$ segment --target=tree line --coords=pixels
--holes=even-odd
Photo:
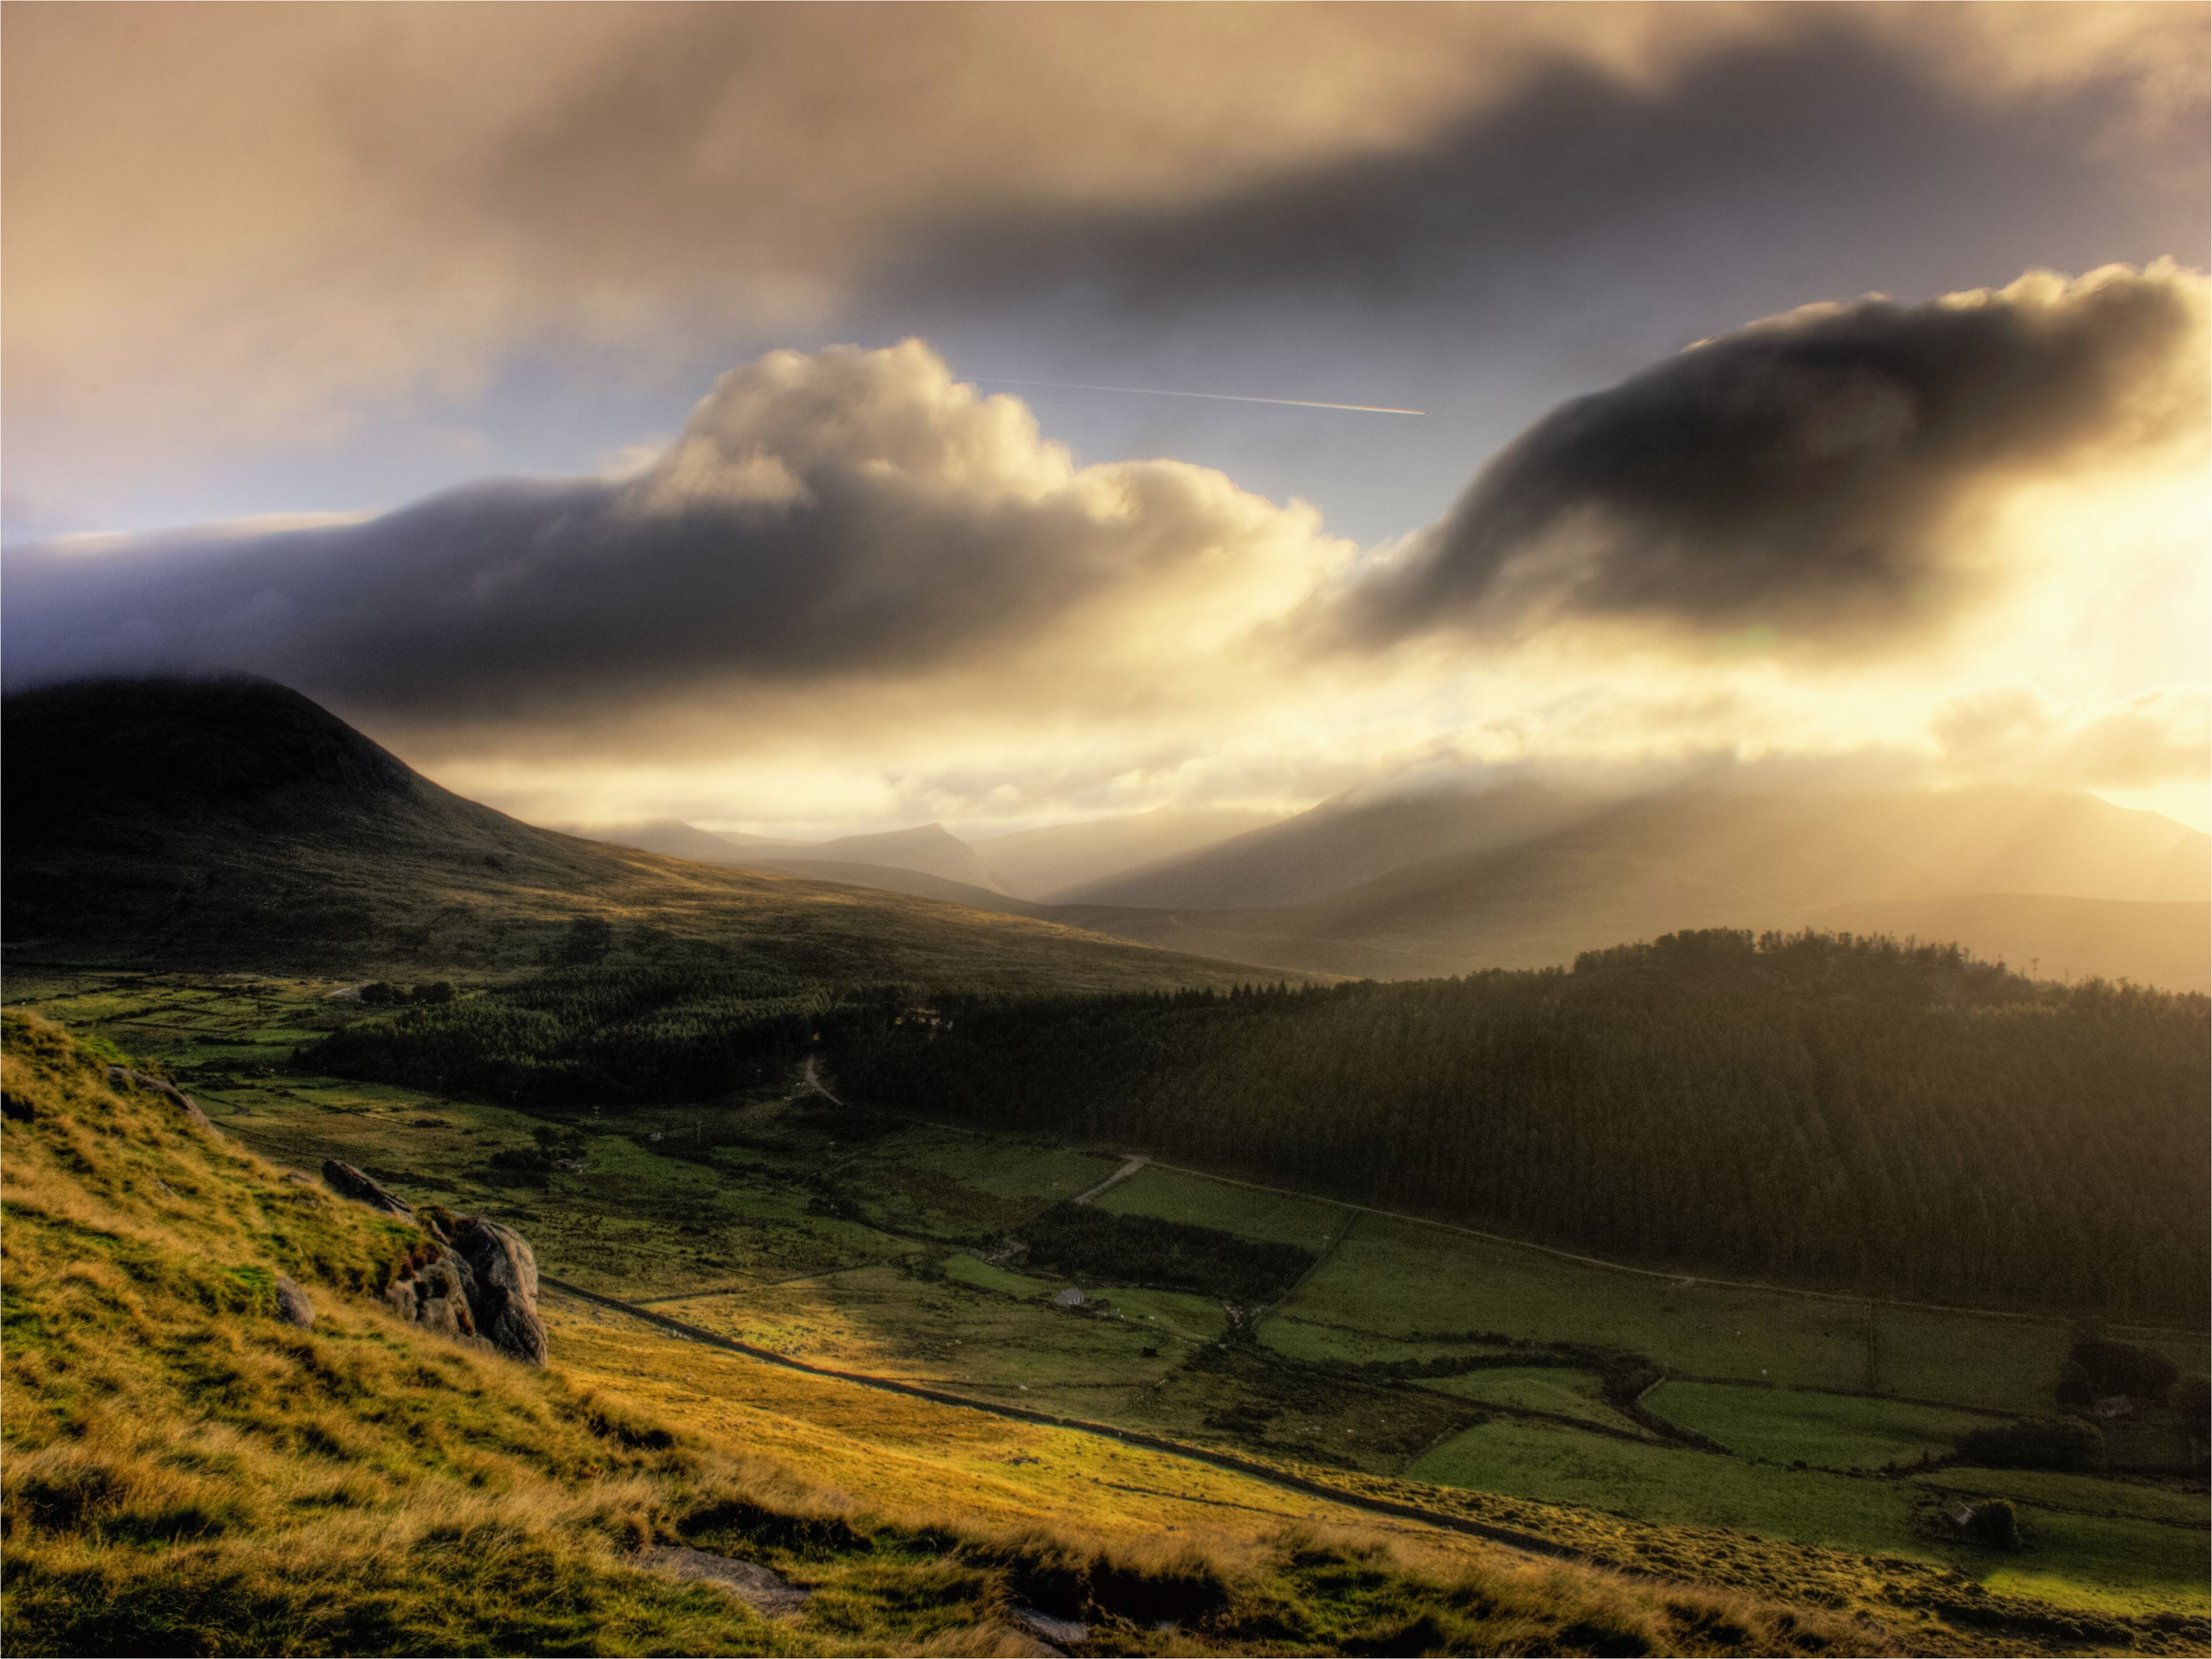
[[[905,994],[897,989],[851,988],[759,970],[691,967],[665,968],[557,967],[520,984],[445,1001],[416,1001],[394,1018],[359,1020],[295,1053],[295,1065],[328,1073],[477,1096],[518,1105],[629,1104],[698,1100],[770,1079],[816,1041],[826,1021],[896,1009]]]

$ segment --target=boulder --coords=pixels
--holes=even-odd
[[[333,1158],[325,1160],[321,1169],[325,1181],[340,1195],[399,1216],[411,1216],[412,1207],[365,1173],[351,1165]]]
[[[549,1335],[537,1304],[538,1279],[533,1252],[526,1240],[510,1227],[485,1218],[453,1213],[433,1204],[416,1211],[357,1169],[333,1159],[324,1164],[325,1178],[339,1194],[413,1219],[426,1237],[401,1265],[382,1297],[397,1315],[454,1338],[480,1341],[495,1351],[541,1368],[549,1363]]]
[[[304,1329],[312,1328],[314,1322],[314,1314],[311,1302],[303,1289],[283,1273],[275,1275],[275,1291],[277,1316],[282,1321]]]
[[[793,1611],[809,1599],[811,1592],[787,1583],[778,1573],[764,1566],[683,1547],[658,1547],[641,1549],[634,1559],[640,1568],[666,1577],[708,1584],[747,1603],[757,1611],[770,1616]]]
[[[163,1080],[120,1066],[111,1066],[106,1073],[112,1087],[131,1086],[152,1093],[166,1100],[200,1127],[212,1131],[215,1126],[194,1100],[173,1085]]]
[[[533,1252],[520,1234],[501,1224],[473,1217],[459,1217],[452,1226],[451,1243],[473,1278],[470,1301],[478,1330],[501,1352],[541,1366],[548,1362],[548,1334],[537,1306],[538,1282]]]

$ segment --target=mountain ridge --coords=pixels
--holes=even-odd
[[[10,696],[0,708],[5,734],[6,928],[11,957],[356,971],[378,963],[488,972],[575,959],[658,960],[690,952],[843,980],[1026,983],[1037,977],[1103,989],[1231,983],[1250,974],[1245,964],[1206,963],[1036,918],[781,874],[676,860],[535,828],[445,790],[302,695],[265,680],[92,680]]]

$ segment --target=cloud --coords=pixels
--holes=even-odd
[[[2201,456],[2206,430],[2208,283],[2164,262],[2143,272],[2113,266],[2071,282],[2045,273],[1910,307],[1880,299],[1808,307],[1702,343],[1613,387],[1555,409],[1486,466],[1443,521],[1416,536],[1351,598],[1347,628],[1362,646],[1438,632],[1499,642],[1580,624],[1622,624],[1703,639],[1740,629],[1819,651],[1881,655],[1922,644],[2012,574],[2003,549],[1986,546],[1976,513],[2008,483]]]
[[[2191,685],[2154,687],[2101,707],[2069,708],[2059,705],[2039,687],[2029,684],[1992,688],[1949,700],[1938,708],[1929,724],[1953,772],[1973,777],[2035,781],[2063,787],[2136,788],[2178,781],[2201,781],[2212,774],[2212,687]]]
[[[8,556],[5,633],[9,684],[132,668],[246,670],[263,673],[360,711],[418,723],[605,721],[673,702],[930,681],[944,712],[954,682],[980,679],[986,701],[1018,684],[1034,709],[1156,697],[1163,669],[1209,651],[1255,649],[1254,636],[1309,598],[1350,556],[1306,508],[1277,508],[1209,471],[1165,460],[1079,468],[1015,398],[979,396],[919,341],[885,349],[773,353],[723,377],[664,454],[628,479],[483,483],[356,526],[42,545]]]
[[[1962,212],[1986,228],[1996,195],[2033,222],[2118,224],[2129,234],[2093,256],[2195,255],[2203,238],[2203,15],[2191,7],[1098,7],[177,8],[11,6],[3,27],[10,459],[50,495],[253,446],[330,446],[376,410],[475,399],[520,357],[562,349],[617,352],[644,376],[708,344],[942,330],[938,301],[976,294],[994,313],[1022,282],[1143,302],[1242,297],[1263,283],[1324,299],[1509,269],[1540,283],[1556,281],[1561,245],[1600,259],[1623,246],[1697,252],[1767,239],[1811,173],[1853,198],[1855,231],[1885,206],[1942,201],[1911,240],[1939,239]],[[1577,237],[1561,185],[1649,235]],[[2071,242],[2000,255],[2081,263]],[[1979,127],[1943,109],[2002,112]]]
[[[2072,263],[2200,254],[2206,232],[2203,88],[2177,105],[2155,131],[2131,132],[2124,166],[2107,140],[2129,73],[2109,55],[2086,51],[2063,80],[2049,62],[2022,58],[2020,76],[1960,75],[1966,62],[1993,69],[1990,42],[1923,7],[1907,21],[1861,8],[1784,8],[1633,70],[1596,52],[1533,54],[1504,86],[1392,144],[1347,147],[1255,173],[1200,171],[1186,194],[968,203],[890,242],[865,270],[881,308],[967,299],[994,313],[1012,298],[1067,295],[1061,313],[1125,321],[1136,337],[1180,314],[1277,303],[1392,310],[1475,337],[1499,326],[1501,308],[1571,329],[1616,330],[1591,300],[1641,310],[1656,285],[1733,288],[1784,263],[1910,283],[1967,256],[2014,269],[2064,252]],[[2015,50],[2049,40],[2030,27],[2000,37]]]
[[[1805,310],[1726,336],[1540,422],[1474,483],[1458,510],[1402,547],[1358,553],[1303,505],[1267,502],[1214,471],[1166,459],[1083,466],[1013,397],[979,395],[925,344],[772,352],[723,376],[670,444],[615,477],[482,483],[360,523],[228,525],[155,537],[77,537],[7,551],[0,638],[9,686],[100,672],[250,670],[301,687],[456,789],[549,822],[604,822],[671,816],[810,834],[943,819],[1008,828],[1082,811],[1211,804],[1290,809],[1406,769],[1514,769],[1616,778],[1712,770],[1881,782],[1986,779],[2124,788],[2202,785],[2205,722],[2202,628],[2174,632],[2175,572],[2202,568],[2202,480],[2142,488],[2106,476],[2193,441],[2170,362],[2177,330],[2201,329],[2204,282],[2172,270],[2036,278],[1917,308],[1869,301]],[[2019,558],[2010,610],[1960,514],[2025,468],[2037,482],[1990,523],[2058,525],[2059,554]],[[1826,651],[1717,650],[1710,635],[1753,614],[1832,644]],[[1524,534],[1487,574],[1455,568],[1469,526]],[[1954,620],[1980,617],[1965,647],[1941,646],[1913,594],[1934,587]],[[1554,515],[1609,526],[1579,563],[1561,564]],[[1827,556],[1877,525],[1909,560]]]

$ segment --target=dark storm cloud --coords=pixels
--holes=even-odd
[[[874,264],[869,303],[886,317],[975,301],[994,310],[1010,298],[1054,315],[1150,331],[1170,319],[1274,301],[1290,308],[1428,319],[1455,335],[1492,333],[1509,320],[1499,307],[1535,315],[1547,332],[1613,331],[1664,283],[1741,284],[1748,270],[1802,292],[1810,270],[1828,292],[1923,280],[1933,291],[1963,286],[1991,269],[2081,268],[2117,259],[2204,261],[2207,246],[2205,109],[2200,97],[2157,121],[2136,120],[2130,82],[2116,72],[2028,99],[1975,100],[1918,40],[1870,33],[1853,14],[1807,7],[1774,15],[1765,38],[1724,44],[1672,72],[1629,78],[1564,57],[1517,81],[1511,94],[1398,147],[1324,158],[1175,203],[1121,206],[1073,200],[946,219]]]
[[[1899,646],[1940,625],[2003,570],[2004,551],[1981,546],[1967,514],[1987,488],[2100,463],[2128,465],[2202,441],[2205,424],[2206,285],[2203,277],[2162,265],[2142,274],[2117,267],[2075,282],[2031,275],[2009,287],[1909,307],[1878,299],[1804,309],[1701,344],[1611,389],[1554,410],[1487,465],[1449,514],[1358,591],[1337,622],[1364,644],[1446,629],[1503,637],[1592,618],[1698,631],[1769,626],[1798,641],[1840,649]]]
[[[1103,605],[1109,634],[1153,592],[1237,606],[1255,597],[1256,623],[1295,556],[1325,556],[1310,515],[1279,510],[1202,470],[1161,461],[1078,471],[1012,398],[980,398],[918,341],[883,351],[778,352],[724,376],[670,451],[632,480],[479,483],[362,524],[245,536],[215,532],[109,544],[63,541],[6,556],[5,666],[11,687],[90,672],[252,671],[361,709],[432,720],[615,710],[733,682],[800,685],[970,668],[1053,631],[1073,673],[1085,657],[1085,606]]]

